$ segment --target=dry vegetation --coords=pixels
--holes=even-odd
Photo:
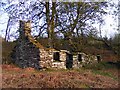
[[[118,73],[117,69],[112,69],[112,73],[110,70],[111,69],[104,71],[106,70],[95,70],[82,68],[77,70],[55,70],[51,69],[38,71],[31,68],[21,69],[13,65],[2,65],[2,70],[3,68],[2,75],[2,87],[5,88],[64,88],[62,87],[67,88],[118,88]]]

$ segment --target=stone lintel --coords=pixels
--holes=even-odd
[[[86,55],[86,54],[82,52],[78,52],[77,54]]]
[[[66,50],[60,50],[60,52],[64,52],[70,54],[70,51]]]

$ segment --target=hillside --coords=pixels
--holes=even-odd
[[[11,63],[11,58],[10,54],[15,46],[16,44],[16,42],[7,42],[3,40],[2,43],[2,63],[7,64]]]
[[[100,63],[93,65],[88,65],[79,69],[71,70],[73,69],[68,70],[60,69],[56,70],[50,69],[46,69],[38,71],[31,68],[22,69],[16,66],[11,63],[11,59],[10,54],[16,43],[17,42],[5,42],[3,39],[2,44],[2,56],[3,64],[1,65],[2,69],[2,87],[5,88],[45,88],[118,88],[119,82],[118,83],[119,72],[118,74],[119,69],[119,65],[116,61],[118,60],[117,55],[116,55],[110,50],[105,47],[102,47],[102,49],[98,47],[95,47],[98,45],[95,45],[96,43],[94,45],[88,46],[86,47],[84,53],[98,54],[98,53],[103,56],[102,57],[103,61]]]
[[[48,69],[50,70],[37,71],[32,68],[21,69],[13,65],[3,65],[2,68],[3,68],[2,77],[2,84],[3,88],[118,88],[118,73],[116,69],[112,69],[112,71],[111,73],[109,68],[109,70],[98,70],[86,69],[82,68],[78,70],[61,70],[63,69],[58,70],[54,70]]]

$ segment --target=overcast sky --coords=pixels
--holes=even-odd
[[[116,20],[114,20],[113,15],[106,15],[103,17],[105,20],[105,25],[101,26],[102,34],[103,38],[105,36],[109,37],[107,38],[114,36],[115,33],[118,33],[117,29],[118,27],[118,21],[117,17],[118,19],[117,15],[116,18],[115,16]],[[7,13],[4,12],[2,8],[0,8],[0,36],[4,37],[5,35],[5,30],[7,26],[8,17]],[[95,24],[94,26],[99,30],[99,24]],[[113,0],[112,2],[116,3],[117,4],[118,4],[118,0]],[[114,10],[115,8],[111,9],[108,9],[105,11],[109,12],[110,10]],[[16,31],[13,31],[14,34]]]
[[[114,36],[115,33],[118,33],[117,28],[118,30],[118,16],[111,15],[107,14],[109,15],[105,15],[103,18],[105,19],[105,24],[106,25],[102,26],[102,35],[105,36],[110,37]],[[108,9],[105,11],[109,11],[107,12],[115,10],[117,8],[111,8],[113,9]],[[118,4],[118,0],[112,0],[113,3]],[[116,20],[114,20],[115,17]],[[98,29],[98,24],[97,27]],[[113,19],[113,17],[114,17],[114,18]]]

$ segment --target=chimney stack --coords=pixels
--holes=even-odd
[[[30,20],[26,21],[28,22],[20,20],[19,22],[20,26],[19,25],[20,29],[19,27],[20,36],[27,36],[31,34],[31,21]]]

